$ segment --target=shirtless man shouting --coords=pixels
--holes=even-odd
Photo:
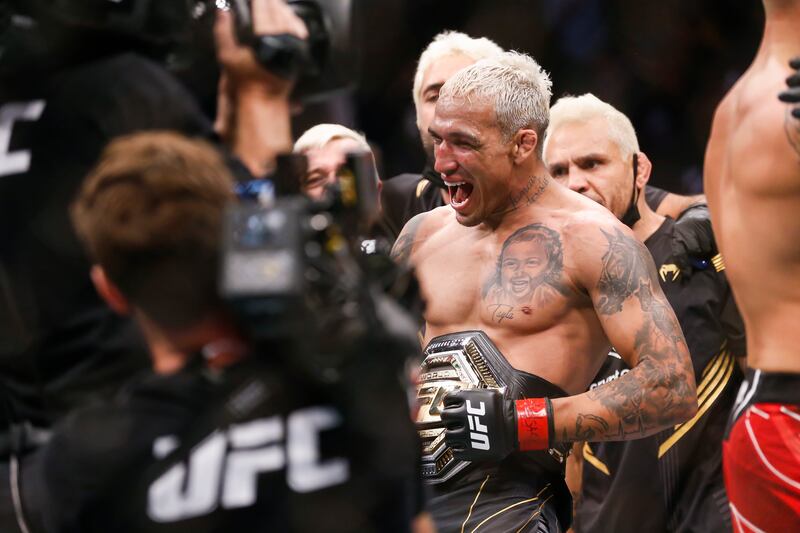
[[[725,479],[736,531],[800,531],[800,369],[800,247],[800,216],[800,122],[792,114],[792,108],[775,97],[784,88],[784,80],[791,72],[788,61],[800,52],[800,0],[764,0],[766,22],[762,43],[751,66],[721,102],[715,114],[705,162],[705,188],[720,249],[726,261],[728,276],[747,329],[747,360],[750,370],[739,396],[740,402],[734,409],[723,454]]]
[[[441,531],[486,529],[499,531],[560,530],[567,528],[571,509],[563,478],[563,449],[574,440],[623,440],[643,437],[691,418],[697,409],[694,375],[682,331],[661,290],[649,251],[608,210],[552,181],[541,159],[541,142],[548,123],[550,80],[535,61],[524,54],[506,53],[463,69],[443,85],[429,132],[434,140],[436,168],[451,191],[451,204],[414,217],[405,227],[392,251],[398,260],[408,260],[416,269],[427,304],[425,337],[426,347],[418,391],[422,406],[418,421],[426,461],[423,470],[432,487],[431,511]],[[606,387],[583,394],[613,345],[633,370]]]

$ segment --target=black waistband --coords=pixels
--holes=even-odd
[[[744,396],[738,400],[750,405],[757,403],[775,403],[800,404],[800,374],[794,373],[764,372],[760,370],[748,369],[746,373],[746,386],[743,385]]]

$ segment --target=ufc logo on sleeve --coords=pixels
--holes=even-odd
[[[484,402],[481,401],[478,408],[474,407],[469,399],[466,402],[466,409],[468,416],[468,422],[470,430],[470,439],[472,448],[482,450],[490,450],[490,445],[487,426],[481,423],[481,417],[486,414]]]

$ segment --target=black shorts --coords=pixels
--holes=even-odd
[[[545,480],[540,476],[508,467],[475,467],[446,483],[429,486],[430,494],[428,508],[440,533],[481,531],[555,533],[565,531],[568,526],[560,524],[557,511],[558,504],[564,504],[564,481],[558,477],[551,481]],[[567,508],[572,506],[567,500]]]

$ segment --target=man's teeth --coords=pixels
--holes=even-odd
[[[469,198],[469,194],[462,187],[469,184],[462,180],[461,182],[446,182],[450,196],[450,202],[454,207],[458,207],[463,206],[467,202]],[[464,198],[459,201],[457,198],[461,196]]]

